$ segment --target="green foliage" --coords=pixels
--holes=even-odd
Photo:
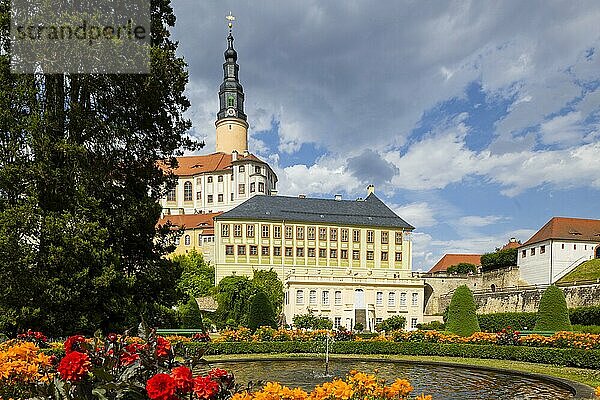
[[[261,291],[265,293],[269,299],[271,303],[276,316],[278,316],[282,313],[284,296],[283,285],[276,272],[272,270],[254,270],[253,274],[252,285],[257,291]]]
[[[569,309],[569,314],[570,320],[572,324],[589,325],[596,325],[600,326],[600,306],[592,306],[590,307],[581,307],[577,308]]]
[[[555,285],[550,285],[544,292],[541,297],[535,326],[534,330],[539,331],[557,331],[566,330],[568,331],[572,329],[566,302],[563,291]]]
[[[482,270],[485,272],[517,265],[517,261],[518,249],[506,249],[504,250],[499,250],[495,252],[491,253],[487,253],[481,256],[481,260]]]
[[[481,331],[498,332],[508,327],[518,330],[533,330],[537,319],[537,313],[531,312],[533,313],[501,313],[481,314],[477,315]]]
[[[155,162],[161,159],[172,165],[182,150],[197,148],[183,135],[192,124],[182,116],[189,104],[184,92],[188,77],[184,60],[177,56],[177,44],[170,35],[175,19],[169,0],[151,1],[152,35],[149,74],[10,74],[9,17],[10,1],[0,0],[0,234],[0,282],[4,283],[0,296],[0,331],[11,332],[33,328],[54,336],[63,336],[74,332],[91,333],[98,328],[104,331],[121,331],[138,323],[140,316],[157,304],[169,306],[176,302],[175,282],[181,271],[163,257],[173,249],[173,234],[168,227],[155,227],[161,211],[158,201],[175,182],[172,176],[166,176]]]
[[[445,325],[443,322],[437,321],[432,321],[428,323],[418,324],[417,323],[417,328],[420,330],[427,330],[444,331],[445,329]]]
[[[364,329],[364,325],[361,323],[359,322],[355,324],[354,329],[354,330],[358,332],[362,332]]]
[[[457,274],[461,274],[476,273],[477,271],[476,265],[469,263],[458,263],[447,268],[447,272],[451,274],[455,273]]]
[[[248,319],[248,328],[253,332],[260,327],[267,327],[276,328],[277,325],[273,308],[269,299],[265,293],[259,290],[251,299],[250,308]]]
[[[247,326],[247,317],[249,309],[250,299],[254,293],[254,289],[249,279],[244,276],[237,276],[233,275],[222,279],[217,287],[217,291],[216,298],[218,303],[218,307],[215,315],[217,328],[222,329],[227,325],[237,327],[238,325]]]
[[[190,297],[187,303],[179,307],[178,310],[180,314],[181,322],[181,329],[197,329],[202,332],[206,332],[205,328],[204,321],[201,311],[199,309],[197,301],[194,297]]]
[[[214,266],[204,261],[202,254],[194,249],[187,254],[183,254],[173,257],[173,261],[181,266],[182,270],[181,276],[177,284],[178,289],[188,296],[199,297],[209,295],[214,288],[215,272]]]
[[[480,330],[476,313],[476,307],[472,292],[468,288],[465,284],[457,288],[454,293],[451,300],[448,311],[448,320],[446,326],[447,330],[461,336],[468,336]]]
[[[376,325],[375,329],[378,331],[383,331],[390,332],[395,330],[404,329],[406,322],[406,318],[401,315],[397,315],[387,319]]]
[[[379,342],[336,341],[331,343],[330,352],[334,354],[388,354],[430,356],[441,356],[509,360],[593,369],[600,369],[600,350],[566,349],[500,345],[451,344],[422,342]],[[206,349],[206,354],[214,355],[229,354],[302,353],[323,353],[323,344],[315,345],[315,342],[287,341],[289,342],[256,342],[186,343],[185,347],[189,349]]]
[[[145,321],[149,326],[159,328],[168,328],[179,327],[181,323],[180,314],[175,310],[169,307],[157,304],[152,304],[145,313],[146,318]]]
[[[578,266],[558,281],[558,283],[570,282],[591,280],[595,280],[600,279],[600,259],[593,259],[584,262]]]
[[[277,316],[281,313],[283,302],[283,285],[281,281],[273,270],[266,271],[262,270],[254,272],[254,276],[251,281],[247,277],[231,275],[222,279],[216,289],[216,297],[218,304],[218,308],[215,314],[215,321],[217,328],[222,329],[226,326],[232,327],[243,326],[248,326],[248,319],[250,307],[250,300],[252,296],[261,291],[268,297],[276,314],[275,320],[277,323]],[[232,324],[227,320],[233,320]]]
[[[295,327],[299,329],[311,329],[315,330],[320,329],[331,329],[333,325],[332,321],[328,318],[323,316],[316,316],[311,313],[305,314],[298,314],[293,317],[293,322]]]

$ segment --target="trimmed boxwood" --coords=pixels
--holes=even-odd
[[[476,307],[473,294],[465,284],[457,288],[452,296],[448,311],[448,319],[446,325],[446,329],[451,332],[461,336],[469,336],[476,332],[480,331],[476,313]]]
[[[537,319],[534,330],[539,331],[570,331],[572,328],[564,294],[562,290],[554,285],[550,285],[544,292],[540,300]]]
[[[495,359],[509,360],[593,369],[600,369],[600,350],[565,349],[518,346],[512,346],[430,343],[383,342],[332,342],[330,349],[331,354],[385,354],[429,356],[438,356]],[[205,348],[207,355],[234,354],[302,353],[323,354],[325,344],[316,342],[293,342],[233,342],[211,343],[186,343],[185,347],[191,350]]]

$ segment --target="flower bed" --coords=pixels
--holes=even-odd
[[[147,341],[110,334],[105,338],[98,336],[89,339],[79,335],[68,338],[63,345],[64,355],[60,358],[44,354],[39,347],[49,347],[44,339],[27,337],[0,344],[0,398],[108,399],[127,398],[158,400],[253,400],[319,400],[334,399],[363,400],[405,399],[431,400],[431,396],[422,394],[416,397],[409,397],[413,389],[408,380],[398,379],[388,385],[374,375],[353,371],[344,380],[336,379],[318,386],[308,393],[300,389],[291,389],[274,382],[269,382],[257,391],[251,385],[243,389],[235,384],[233,375],[222,369],[214,368],[204,375],[193,376],[193,359],[188,357],[175,358],[175,347],[166,339],[151,333]],[[202,345],[202,343],[188,341],[185,345]],[[290,342],[286,344],[294,343],[311,344],[306,341]]]

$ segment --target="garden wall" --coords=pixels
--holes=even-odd
[[[537,288],[525,288],[518,290],[514,288],[507,290],[499,289],[495,292],[474,293],[474,297],[478,307],[477,312],[483,314],[502,312],[536,312],[538,307],[540,298],[545,288],[541,287]],[[600,306],[600,284],[593,284],[589,285],[583,285],[563,287],[568,308],[572,308],[590,306]],[[438,313],[443,311],[449,304],[452,295],[441,295],[438,301]]]

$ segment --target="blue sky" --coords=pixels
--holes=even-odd
[[[189,66],[190,78],[187,93],[192,105],[187,114],[194,124],[190,134],[207,142],[203,154],[214,151],[214,124],[227,30],[225,16],[231,10],[237,18],[234,31],[241,81],[245,89],[251,151],[269,162],[278,174],[280,194],[331,197],[339,192],[346,198],[364,197],[368,183],[375,183],[377,195],[414,227],[413,269],[428,270],[444,253],[478,253],[492,251],[512,237],[525,241],[553,216],[600,218],[600,3],[596,1],[563,2],[535,1],[465,1],[431,2],[311,0],[287,2],[269,1],[176,0],[173,5],[178,21],[173,33]]]

